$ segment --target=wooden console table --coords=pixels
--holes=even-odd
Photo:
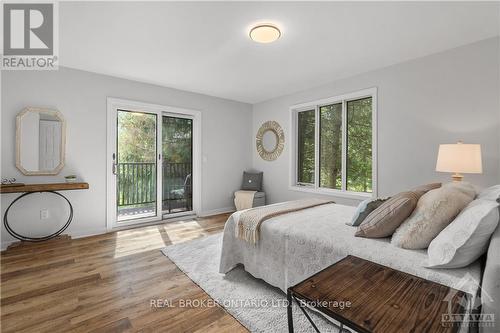
[[[90,184],[83,182],[76,182],[74,183],[57,183],[35,184],[11,185],[1,185],[0,189],[0,193],[15,193],[38,192],[56,191],[67,190],[73,190],[88,189]]]
[[[50,183],[40,184],[4,185],[0,186],[0,193],[4,194],[9,193],[24,193],[11,202],[6,211],[5,211],[3,219],[4,225],[9,234],[22,241],[26,241],[37,242],[47,240],[55,237],[61,234],[71,223],[73,216],[73,208],[69,200],[65,196],[57,191],[89,189],[89,184],[84,182],[75,182],[73,183]],[[30,237],[21,235],[15,232],[10,226],[8,220],[8,214],[10,209],[14,203],[26,196],[38,192],[50,192],[63,198],[68,203],[70,210],[69,218],[63,226],[57,231],[49,235],[41,237]]]

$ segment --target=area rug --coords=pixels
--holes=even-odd
[[[205,291],[212,298],[251,332],[288,332],[287,319],[286,296],[280,289],[272,287],[262,280],[254,278],[241,267],[237,267],[225,275],[218,272],[222,240],[222,233],[183,243],[172,245],[162,249],[163,253],[175,263],[188,277]],[[314,332],[314,330],[298,306],[294,303],[293,310],[294,326],[295,332]],[[321,332],[338,332],[337,328],[320,315],[307,311]]]

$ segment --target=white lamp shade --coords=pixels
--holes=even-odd
[[[478,144],[468,144],[458,143],[456,144],[440,144],[439,149],[436,167],[436,171],[442,172],[465,173],[482,173],[481,146]]]

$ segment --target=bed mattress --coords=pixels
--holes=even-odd
[[[255,277],[261,279],[285,292],[288,287],[296,284],[348,255],[353,255],[448,286],[476,295],[481,277],[480,263],[476,262],[464,268],[456,269],[433,269],[425,268],[427,257],[426,250],[407,250],[393,246],[390,242],[390,238],[373,239],[354,237],[356,228],[345,224],[354,215],[355,207],[333,204],[329,204],[273,218],[262,223],[259,241],[255,246],[235,237],[236,224],[242,211],[232,214],[225,225],[220,265],[219,271],[224,274],[240,264],[244,265],[245,270]]]

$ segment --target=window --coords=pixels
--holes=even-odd
[[[346,142],[347,148],[347,161],[346,170],[347,182],[346,186],[348,191],[365,192],[372,192],[372,97],[347,102],[347,138]]]
[[[298,175],[297,182],[303,184],[314,184],[314,179],[315,139],[315,109],[298,113],[298,163]]]
[[[319,171],[320,183],[320,187],[335,189],[342,189],[342,103],[332,104],[333,105],[321,106],[319,109],[319,127],[320,131],[319,136],[320,138],[319,143],[320,155],[319,153],[320,165]]]
[[[376,157],[374,153],[375,141],[375,109],[376,89],[369,89],[355,93],[291,107],[294,132],[293,142],[295,142],[294,153],[295,157],[291,183],[294,189],[359,196],[369,196],[375,192],[375,177],[374,166]]]

